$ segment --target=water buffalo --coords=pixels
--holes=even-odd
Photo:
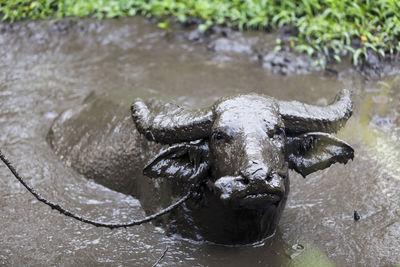
[[[149,213],[166,206],[187,192],[191,184],[198,184],[194,197],[185,202],[182,206],[159,221],[171,233],[177,233],[185,237],[225,244],[243,244],[258,241],[273,234],[285,205],[289,190],[288,169],[292,169],[304,176],[327,167],[336,162],[344,163],[353,158],[354,151],[348,144],[329,134],[340,129],[352,114],[352,104],[349,90],[342,90],[333,103],[325,107],[309,105],[294,101],[288,102],[257,94],[242,94],[221,99],[208,108],[191,110],[172,104],[165,104],[155,100],[144,101],[137,99],[131,107],[131,114],[123,103],[98,96],[89,97],[81,107],[68,110],[60,115],[52,125],[48,135],[49,144],[65,162],[87,177],[113,189],[138,197],[145,211]]]

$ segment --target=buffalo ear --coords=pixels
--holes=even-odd
[[[162,151],[146,165],[143,171],[143,174],[151,178],[159,178],[159,177],[171,179],[177,179],[183,181],[196,181],[202,178],[206,175],[209,168],[209,151],[208,142],[201,140],[176,144],[175,144]]]
[[[289,164],[289,168],[293,169],[304,177],[313,172],[327,168],[337,162],[346,164],[349,159],[353,159],[354,155],[354,150],[349,144],[327,133],[315,132],[313,133],[307,133],[299,136],[291,137],[287,137],[286,150],[286,159]]]

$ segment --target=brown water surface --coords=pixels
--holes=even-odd
[[[112,230],[92,227],[65,217],[38,202],[16,181],[5,167],[0,167],[1,194],[0,265],[58,265],[71,266],[110,265],[152,266],[167,246],[169,249],[159,266],[310,266],[313,262],[319,265],[356,266],[375,266],[400,264],[400,73],[394,69],[384,80],[365,82],[363,78],[346,66],[342,66],[338,76],[328,76],[321,72],[286,76],[277,75],[262,67],[255,54],[245,49],[208,52],[207,42],[191,43],[184,38],[185,30],[175,29],[169,34],[142,18],[120,20],[65,22],[39,22],[0,27],[0,147],[35,188],[46,197],[90,218],[106,221],[125,221],[143,216],[143,212],[138,201],[132,197],[107,189],[79,175],[57,158],[44,139],[54,118],[65,109],[76,107],[92,92],[125,99],[127,106],[136,97],[155,97],[197,107],[208,105],[220,97],[242,92],[259,92],[285,100],[294,99],[312,104],[327,104],[342,87],[354,90],[355,113],[344,129],[338,135],[355,147],[355,159],[345,166],[337,164],[328,169],[311,175],[305,179],[291,171],[291,193],[276,235],[262,243],[241,247],[227,247],[166,236],[162,229],[151,224],[125,229]],[[246,33],[233,39],[250,43],[251,49],[261,44],[268,49],[268,42],[273,48],[273,37],[260,33]],[[360,213],[362,219],[356,223],[353,219],[354,209]]]

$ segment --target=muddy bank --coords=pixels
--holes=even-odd
[[[342,59],[343,63],[338,63],[332,58],[323,59],[320,57],[315,57],[311,58],[303,54],[293,51],[290,40],[298,34],[298,30],[294,27],[289,26],[285,26],[279,29],[276,33],[258,32],[241,32],[227,27],[215,26],[205,32],[201,32],[197,27],[201,21],[194,20],[190,23],[182,24],[175,22],[172,33],[174,38],[182,39],[192,43],[200,43],[204,44],[207,50],[223,60],[230,55],[250,55],[250,60],[257,60],[263,68],[270,70],[274,74],[288,75],[297,74],[308,74],[313,71],[320,71],[325,75],[338,75],[345,64],[345,68],[353,68],[368,81],[372,79],[377,79],[386,77],[391,74],[399,72],[398,64],[400,59],[398,55],[387,55],[383,57],[369,48],[368,53],[368,57],[360,60],[360,64],[357,67],[352,65],[350,56]],[[359,42],[353,41],[353,48],[357,48],[361,46]],[[280,40],[279,49],[276,49],[276,39]],[[326,64],[324,68],[319,64],[320,60]],[[181,33],[173,33],[181,29],[185,30]]]
[[[162,31],[166,38],[185,42],[189,45],[200,46],[213,55],[216,61],[225,62],[237,57],[242,59],[256,62],[263,68],[274,74],[285,75],[300,75],[309,74],[314,71],[322,72],[320,75],[337,76],[350,69],[357,72],[368,81],[384,78],[394,74],[400,72],[398,55],[389,55],[382,57],[372,50],[368,50],[368,57],[360,60],[359,66],[353,66],[351,57],[344,57],[341,64],[332,59],[323,60],[317,57],[310,58],[304,54],[296,52],[291,49],[290,38],[294,37],[298,32],[295,28],[287,26],[281,28],[275,33],[257,32],[250,31],[240,32],[229,27],[215,26],[205,32],[199,31],[198,26],[202,20],[192,19],[185,23],[173,22],[168,28]],[[73,19],[63,19],[58,21],[38,22],[0,23],[0,33],[5,34],[23,30],[34,36],[37,42],[45,42],[51,36],[64,35],[70,32],[77,32],[83,35],[95,31],[101,26],[102,21],[95,21],[89,25],[81,20]],[[157,25],[157,19],[144,20],[146,24]],[[280,49],[276,50],[276,41],[278,37],[281,41]],[[41,24],[48,30],[44,32],[37,27]],[[325,69],[318,63],[322,60],[326,65]],[[361,45],[354,40],[354,48]]]
[[[244,247],[224,247],[190,241],[166,235],[163,230],[151,224],[129,229],[112,230],[95,228],[64,217],[35,201],[13,179],[4,167],[0,167],[0,183],[4,191],[0,196],[1,216],[0,263],[6,265],[152,265],[168,246],[168,251],[162,261],[163,266],[235,266],[252,265],[269,266],[306,264],[352,266],[394,265],[399,263],[400,175],[398,159],[400,155],[400,86],[399,75],[395,67],[385,74],[387,78],[366,82],[365,78],[347,64],[336,65],[337,75],[327,75],[314,70],[301,74],[281,75],[263,67],[257,52],[257,44],[268,45],[263,56],[272,51],[275,44],[274,36],[249,32],[241,33],[219,33],[214,39],[192,42],[185,39],[192,31],[180,28],[167,32],[156,27],[154,23],[139,18],[99,21],[85,20],[69,23],[57,30],[56,22],[41,22],[16,24],[0,34],[0,146],[30,183],[48,198],[93,219],[117,222],[141,217],[144,213],[138,201],[132,197],[110,190],[79,175],[54,154],[45,139],[49,128],[56,116],[66,109],[79,107],[91,91],[129,106],[133,99],[155,97],[164,101],[173,101],[189,107],[202,107],[210,105],[219,97],[248,92],[262,93],[283,100],[296,100],[312,104],[327,104],[341,88],[348,88],[354,91],[355,113],[339,136],[355,147],[355,159],[346,166],[334,165],[329,170],[317,172],[305,180],[291,172],[291,192],[275,236],[263,243]],[[353,218],[354,210],[362,217],[356,223]],[[232,45],[227,45],[231,40],[240,44],[239,48]]]

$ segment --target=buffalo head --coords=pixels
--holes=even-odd
[[[352,114],[352,104],[349,90],[343,90],[331,105],[324,107],[314,106],[292,101],[293,102],[278,101],[273,98],[256,94],[245,94],[221,99],[209,108],[191,111],[172,104],[161,105],[156,103],[146,104],[141,100],[136,100],[132,106],[132,116],[138,130],[150,140],[171,145],[159,154],[144,168],[144,175],[151,177],[163,177],[193,182],[202,181],[217,200],[228,204],[234,209],[246,209],[250,210],[275,209],[276,213],[282,212],[289,189],[288,169],[292,169],[304,176],[327,167],[336,162],[346,163],[353,155],[353,150],[349,145],[329,134],[341,128]]]

